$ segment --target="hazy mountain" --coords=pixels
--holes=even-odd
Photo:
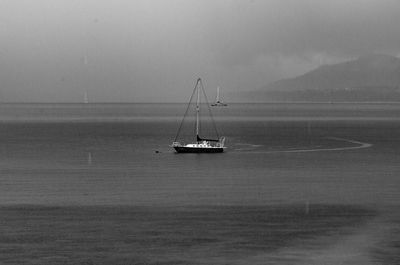
[[[269,85],[258,91],[251,92],[244,95],[248,100],[267,101],[372,101],[400,101],[400,59],[389,55],[367,55],[352,61],[330,65],[325,65],[298,77],[280,80]]]

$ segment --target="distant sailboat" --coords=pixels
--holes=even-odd
[[[227,105],[225,102],[224,104],[222,100],[220,100],[220,88],[218,85],[217,89],[217,93],[215,103],[211,104],[211,106],[227,106]]]
[[[212,117],[211,110],[207,102],[206,103],[207,107],[208,107],[211,118],[213,125],[214,130],[215,128],[216,139],[208,139],[200,137],[200,105],[201,107],[200,96],[203,92],[204,98],[208,101],[200,78],[198,78],[187,108],[181,123],[174,141],[171,146],[174,148],[177,153],[222,153],[226,147],[224,145],[225,137],[219,137],[214,121]],[[183,143],[177,141],[183,124],[190,108],[192,100],[194,95],[197,95],[197,99],[195,107],[196,120],[195,125],[195,142],[187,144]]]
[[[84,101],[85,105],[87,103],[89,103],[88,94],[87,90],[86,92],[85,90],[84,97]]]

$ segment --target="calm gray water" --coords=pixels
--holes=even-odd
[[[169,146],[174,138],[185,108],[185,104],[1,104],[0,109],[0,196],[3,235],[0,245],[9,254],[0,254],[0,262],[11,264],[209,264],[399,264],[400,147],[400,104],[237,104],[213,109],[218,129],[227,139],[228,151],[222,154],[175,154]],[[50,224],[53,230],[44,230],[43,224]]]

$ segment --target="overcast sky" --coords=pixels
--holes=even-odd
[[[254,90],[279,79],[304,73],[323,64],[352,59],[367,53],[382,53],[400,56],[400,0],[392,0],[107,0],[0,0],[0,102],[28,101],[57,102],[63,101],[82,102],[86,90],[92,102],[184,101],[188,99],[197,77],[202,77],[210,97],[214,96],[216,87],[220,86],[222,91]]]

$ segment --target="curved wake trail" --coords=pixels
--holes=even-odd
[[[327,148],[302,149],[288,150],[267,151],[245,151],[243,152],[252,153],[260,153],[264,154],[273,153],[300,153],[311,152],[332,151],[340,151],[349,150],[360,149],[369,148],[374,145],[368,143],[362,142],[350,139],[341,138],[335,137],[327,137],[327,139],[329,139],[346,142],[354,144],[356,144],[356,146],[343,147]],[[241,151],[239,150],[235,150],[239,152]]]

